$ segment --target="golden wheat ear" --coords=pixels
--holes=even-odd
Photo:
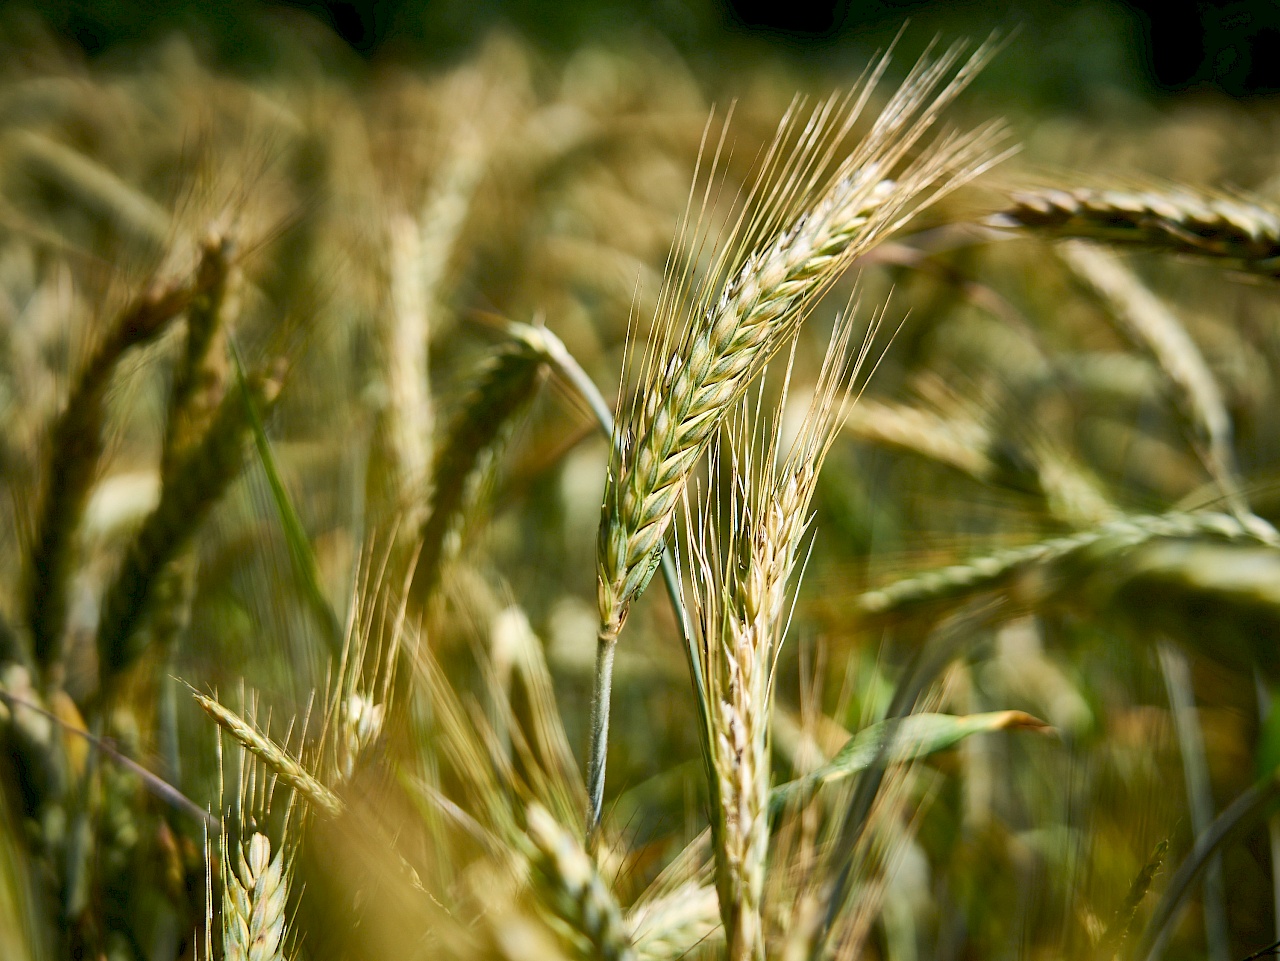
[[[457,541],[468,500],[496,457],[512,425],[531,402],[546,370],[542,354],[517,337],[491,356],[461,410],[456,417],[436,457],[430,511],[420,530],[421,544],[409,593],[418,606],[425,603],[438,582],[453,541]]]
[[[838,321],[811,401],[793,442],[784,449],[780,431],[788,391],[785,387],[777,410],[766,419],[752,397],[741,400],[730,418],[722,447],[713,449],[713,478],[705,506],[695,507],[685,500],[690,606],[704,666],[704,700],[709,706],[701,738],[708,774],[716,885],[730,959],[763,959],[765,946],[764,895],[769,834],[770,740],[774,667],[786,632],[789,605],[809,523],[809,506],[821,467],[846,410],[854,377],[879,326],[874,322],[862,349],[851,357],[847,351],[853,324],[848,316]],[[790,365],[785,380],[790,387]]]
[[[632,410],[617,419],[613,456],[606,481],[597,545],[599,636],[588,777],[593,827],[601,812],[613,650],[632,603],[646,589],[664,550],[666,533],[693,468],[732,405],[797,330],[811,307],[849,264],[934,201],[993,164],[1000,131],[997,125],[919,146],[943,108],[959,95],[992,53],[986,45],[964,62],[959,47],[916,65],[859,142],[848,147],[849,135],[889,62],[880,60],[859,88],[819,105],[803,124],[794,111],[784,118],[737,219],[719,230],[694,223],[682,229],[695,249],[711,243],[713,267],[699,283],[670,272],[659,300],[655,339],[644,360]],[[700,215],[706,211],[717,164],[713,159]]]
[[[1180,185],[1164,185],[1133,189],[1051,188],[1014,191],[1010,206],[987,220],[990,225],[1006,229],[1027,230],[1058,238],[1076,238],[1210,259],[1271,280],[1280,279],[1280,213],[1258,199],[1202,192]]]

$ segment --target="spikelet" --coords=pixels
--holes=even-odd
[[[991,225],[1004,228],[1028,228],[1056,237],[1071,237],[1211,258],[1267,278],[1280,278],[1280,215],[1255,200],[1221,195],[1202,195],[1186,187],[1176,186],[1129,190],[1063,189],[1023,190],[1012,194],[1013,206],[989,219]]]

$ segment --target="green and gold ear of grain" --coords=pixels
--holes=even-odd
[[[852,358],[847,353],[852,321],[846,316],[835,328],[812,399],[794,440],[784,451],[779,430],[787,391],[767,427],[757,404],[745,399],[730,418],[720,455],[727,460],[722,472],[715,463],[708,504],[698,509],[687,505],[686,531],[692,621],[700,642],[708,717],[703,720],[702,748],[707,763],[717,887],[730,958],[763,959],[765,946],[763,899],[769,834],[770,736],[775,667],[787,627],[789,602],[809,520],[809,506],[821,467],[842,420],[853,381],[879,326],[873,324],[861,351]]]
[[[793,335],[812,306],[856,256],[864,253],[938,198],[976,176],[992,162],[998,126],[944,139],[913,153],[941,110],[957,97],[990,55],[985,47],[958,68],[961,52],[955,47],[935,61],[922,60],[886,104],[867,136],[850,147],[845,144],[888,63],[882,60],[861,87],[819,105],[805,122],[797,107],[784,118],[763,159],[743,209],[718,237],[714,227],[698,222],[705,209],[688,218],[680,233],[691,238],[716,237],[712,269],[698,281],[670,273],[660,297],[653,338],[641,363],[634,403],[616,425],[618,441],[606,484],[598,550],[601,638],[615,641],[633,600],[644,590],[656,567],[666,531],[690,472],[734,402]],[[710,162],[708,192],[716,175],[717,154]]]
[[[1174,512],[1164,515],[1131,515],[1077,533],[974,558],[969,561],[905,578],[864,594],[857,602],[864,616],[884,616],[955,605],[979,594],[1009,588],[1017,579],[1026,576],[1032,588],[1037,587],[1036,576],[1042,577],[1041,593],[1052,593],[1058,580],[1070,581],[1072,574],[1102,567],[1127,551],[1156,540],[1198,539],[1273,545],[1273,538],[1232,516],[1214,512]]]
[[[744,207],[717,237],[716,229],[701,223],[716,174],[717,148],[700,211],[695,208],[696,181],[682,235],[696,248],[713,237],[713,267],[698,281],[670,270],[659,299],[653,339],[645,351],[633,405],[615,424],[615,441],[605,487],[597,544],[599,635],[588,779],[592,806],[589,825],[597,824],[601,810],[614,647],[633,601],[643,592],[661,560],[668,528],[692,470],[730,409],[768,362],[795,334],[808,311],[853,259],[893,232],[924,207],[978,174],[992,162],[998,126],[920,146],[941,110],[958,96],[990,54],[985,46],[963,64],[957,47],[933,61],[921,60],[889,101],[863,139],[848,147],[846,141],[888,63],[882,59],[861,87],[819,105],[805,122],[796,108],[784,118],[761,163]]]
[[[193,691],[192,695],[203,710],[215,721],[217,725],[283,783],[297,792],[298,796],[321,814],[332,817],[342,812],[342,801],[284,747],[258,729],[249,721],[225,707],[215,699]]]
[[[429,513],[419,533],[421,541],[410,591],[418,606],[424,604],[440,578],[442,566],[456,549],[464,516],[493,461],[498,457],[506,437],[519,416],[532,399],[545,370],[541,354],[518,338],[502,346],[487,362],[437,452],[432,475],[432,492]]]

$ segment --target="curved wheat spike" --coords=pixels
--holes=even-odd
[[[501,447],[507,432],[519,414],[531,401],[545,371],[543,355],[523,339],[515,338],[498,350],[488,362],[449,431],[436,458],[433,476],[434,489],[430,511],[421,529],[421,545],[410,589],[411,596],[418,605],[424,603],[438,581],[451,538],[456,536],[470,491]]]
[[[1280,279],[1280,214],[1256,200],[1198,193],[1181,185],[1159,188],[1127,190],[1089,188],[1022,190],[1012,194],[1012,206],[987,220],[994,227],[1031,229],[1054,237],[1087,239],[1217,259],[1268,279]]]
[[[600,624],[588,780],[591,803],[590,828],[598,822],[603,801],[603,773],[614,646],[634,600],[643,592],[659,563],[667,530],[695,462],[706,449],[726,413],[773,356],[794,335],[812,305],[850,263],[930,203],[988,167],[1000,132],[996,125],[962,136],[950,135],[923,149],[916,149],[944,106],[958,95],[991,53],[986,45],[960,67],[959,47],[916,65],[861,141],[841,160],[836,159],[888,63],[880,60],[864,83],[846,95],[820,103],[802,126],[795,108],[787,114],[764,157],[742,213],[718,236],[691,219],[681,230],[695,248],[713,243],[713,267],[697,285],[669,270],[658,304],[655,338],[643,363],[633,409],[617,419],[615,444],[604,493],[597,551]],[[717,149],[701,208],[707,210],[718,161]]]
[[[124,354],[153,340],[205,290],[216,275],[202,264],[190,277],[150,287],[120,312],[107,333],[79,374],[66,406],[55,423],[50,438],[46,480],[41,493],[34,535],[27,561],[25,604],[37,664],[46,669],[57,662],[66,625],[69,581],[73,562],[74,541],[104,449],[103,431],[106,417],[106,396],[112,377]]]
[[[300,796],[322,813],[331,817],[341,813],[343,805],[339,798],[301,765],[285,748],[266,735],[262,734],[254,725],[219,703],[216,699],[192,691],[193,696],[201,707],[213,720],[247,751],[260,761],[284,783],[297,791]]]
[[[860,596],[858,606],[864,615],[906,614],[942,602],[951,603],[999,588],[1030,570],[1065,565],[1098,551],[1108,558],[1158,538],[1209,538],[1231,541],[1253,541],[1277,547],[1278,541],[1268,533],[1229,515],[1211,512],[1195,513],[1174,512],[1162,515],[1132,515],[1077,533],[985,555],[962,563],[906,578]]]
[[[1191,428],[1193,438],[1203,445],[1203,456],[1211,476],[1224,492],[1234,511],[1243,516],[1250,513],[1242,498],[1234,451],[1232,423],[1223,394],[1206,360],[1176,315],[1116,258],[1095,246],[1079,242],[1064,243],[1058,252],[1066,264],[1095,291],[1136,343],[1148,350],[1174,389],[1175,401]]]

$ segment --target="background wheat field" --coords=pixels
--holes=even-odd
[[[1264,956],[1280,935],[1280,385],[1280,164],[1274,12],[1266,5],[799,3],[787,11],[746,3],[202,5],[173,1],[0,7],[0,958],[15,961],[830,958],[905,961],[1240,959]]]

